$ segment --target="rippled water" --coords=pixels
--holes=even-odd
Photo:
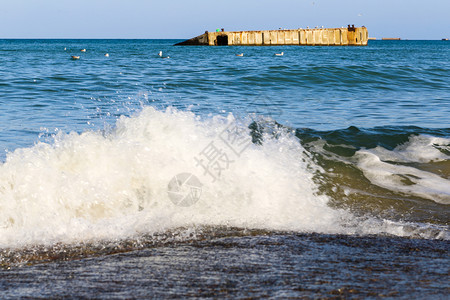
[[[0,260],[2,267],[0,285],[8,297],[60,295],[136,297],[165,295],[157,286],[164,286],[169,296],[256,297],[267,295],[283,297],[364,296],[445,295],[445,283],[440,280],[450,271],[445,267],[435,270],[436,265],[448,265],[450,173],[450,44],[446,41],[373,41],[366,47],[174,47],[175,40],[0,40]],[[170,201],[170,182],[180,174],[194,174],[201,186],[192,206],[180,207]],[[48,285],[45,273],[70,283],[74,288],[66,291],[56,286],[48,292],[33,281]],[[105,284],[103,275],[112,270],[136,268],[150,273],[126,272]],[[82,292],[77,288],[88,281],[106,293]],[[205,169],[213,150],[217,157]],[[371,250],[369,257],[362,255],[366,246]],[[160,59],[159,50],[171,58]],[[399,284],[391,288],[385,279]],[[169,274],[170,282],[159,283]],[[72,60],[71,55],[80,55],[80,60]],[[331,278],[328,271],[341,275]],[[27,275],[32,281],[19,280]],[[284,51],[282,58],[273,54]],[[135,287],[130,281],[143,283]]]
[[[4,136],[17,129],[16,138],[40,132],[41,127],[80,131],[86,127],[86,119],[94,119],[100,127],[99,117],[109,112],[113,119],[143,103],[164,106],[170,104],[183,109],[193,105],[193,110],[202,114],[232,111],[258,112],[256,104],[265,104],[280,110],[279,122],[288,123],[295,127],[306,127],[316,129],[338,129],[353,126],[369,128],[381,126],[411,125],[434,128],[448,128],[449,102],[449,44],[445,41],[374,41],[367,47],[226,47],[219,48],[199,47],[172,47],[173,41],[143,40],[2,40],[0,62],[2,119],[9,123],[8,128],[2,125],[1,141],[11,143],[10,149],[17,148]],[[157,55],[160,49],[172,58],[162,60]],[[70,55],[82,55],[79,61],[70,60]],[[274,52],[286,52],[284,57],[273,57]],[[80,48],[88,48],[86,53],[79,53]],[[235,57],[242,51],[245,57]],[[103,57],[106,52],[110,54],[109,58]]]

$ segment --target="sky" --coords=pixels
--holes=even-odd
[[[70,0],[0,0],[0,38],[136,38],[141,39],[150,38],[187,39],[201,34],[206,30],[213,31],[217,28],[223,28],[228,31],[251,30],[265,30],[282,28],[293,29],[319,26],[330,27],[339,27],[351,24],[368,27],[370,37],[399,37],[403,39],[435,39],[450,38],[450,0],[291,0],[231,0],[227,1],[185,0]]]

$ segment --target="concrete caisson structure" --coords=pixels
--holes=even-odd
[[[319,28],[309,29],[277,30],[251,31],[230,31],[208,32],[194,38],[175,44],[178,45],[196,45],[219,46],[255,46],[286,45],[313,46],[363,46],[367,45],[369,38],[367,27],[355,27],[350,25],[346,28]]]

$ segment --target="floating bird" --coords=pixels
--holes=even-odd
[[[86,52],[86,49],[82,49],[79,51],[83,52]]]
[[[171,57],[168,56],[163,56],[163,52],[161,50],[158,54],[159,57],[164,59],[169,58]]]
[[[284,54],[284,52],[280,52],[282,53],[275,53],[275,56],[283,56]]]
[[[80,59],[80,56],[72,56],[70,57],[74,60],[76,60]]]
[[[240,54],[236,54],[236,56],[243,57],[245,55],[242,53]]]
[[[66,47],[65,46],[64,51],[66,51]]]
[[[106,57],[109,57],[109,53],[107,53],[103,55]]]

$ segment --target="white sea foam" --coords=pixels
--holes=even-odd
[[[366,177],[374,184],[391,190],[410,194],[444,204],[450,204],[450,181],[434,173],[411,166],[411,163],[428,163],[444,161],[450,159],[450,157],[438,149],[448,147],[450,143],[449,139],[421,135],[410,138],[409,142],[397,147],[391,151],[379,146],[373,149],[367,149],[359,150],[355,156],[361,169]]]
[[[450,150],[450,139],[430,136],[426,135],[419,135],[417,136],[411,136],[408,142],[395,148],[393,151],[391,151],[379,146],[370,151],[384,161],[390,161],[407,163],[412,162],[424,163],[448,160],[450,157],[438,149],[445,149]]]
[[[190,112],[178,111],[170,108],[165,111],[159,111],[147,106],[135,117],[123,117],[118,120],[115,129],[109,133],[93,132],[58,134],[53,143],[39,143],[33,147],[20,149],[8,154],[6,162],[0,165],[0,247],[16,247],[33,244],[69,243],[83,241],[94,241],[128,238],[142,234],[150,234],[193,225],[220,225],[277,230],[354,234],[389,233],[399,235],[419,235],[425,237],[437,237],[426,233],[419,233],[404,229],[404,225],[376,219],[361,220],[344,210],[333,209],[327,205],[327,197],[317,195],[317,189],[312,179],[314,164],[304,153],[304,149],[292,134],[280,133],[275,137],[266,135],[263,145],[251,144],[238,156],[218,137],[234,120],[233,116],[201,119]],[[168,184],[174,176],[181,173],[195,174],[203,185],[200,200],[190,207],[175,206],[170,200],[167,191]],[[216,182],[195,160],[212,142],[220,150],[228,155],[229,162]],[[439,237],[447,238],[445,231]],[[245,125],[240,130],[249,130]]]

